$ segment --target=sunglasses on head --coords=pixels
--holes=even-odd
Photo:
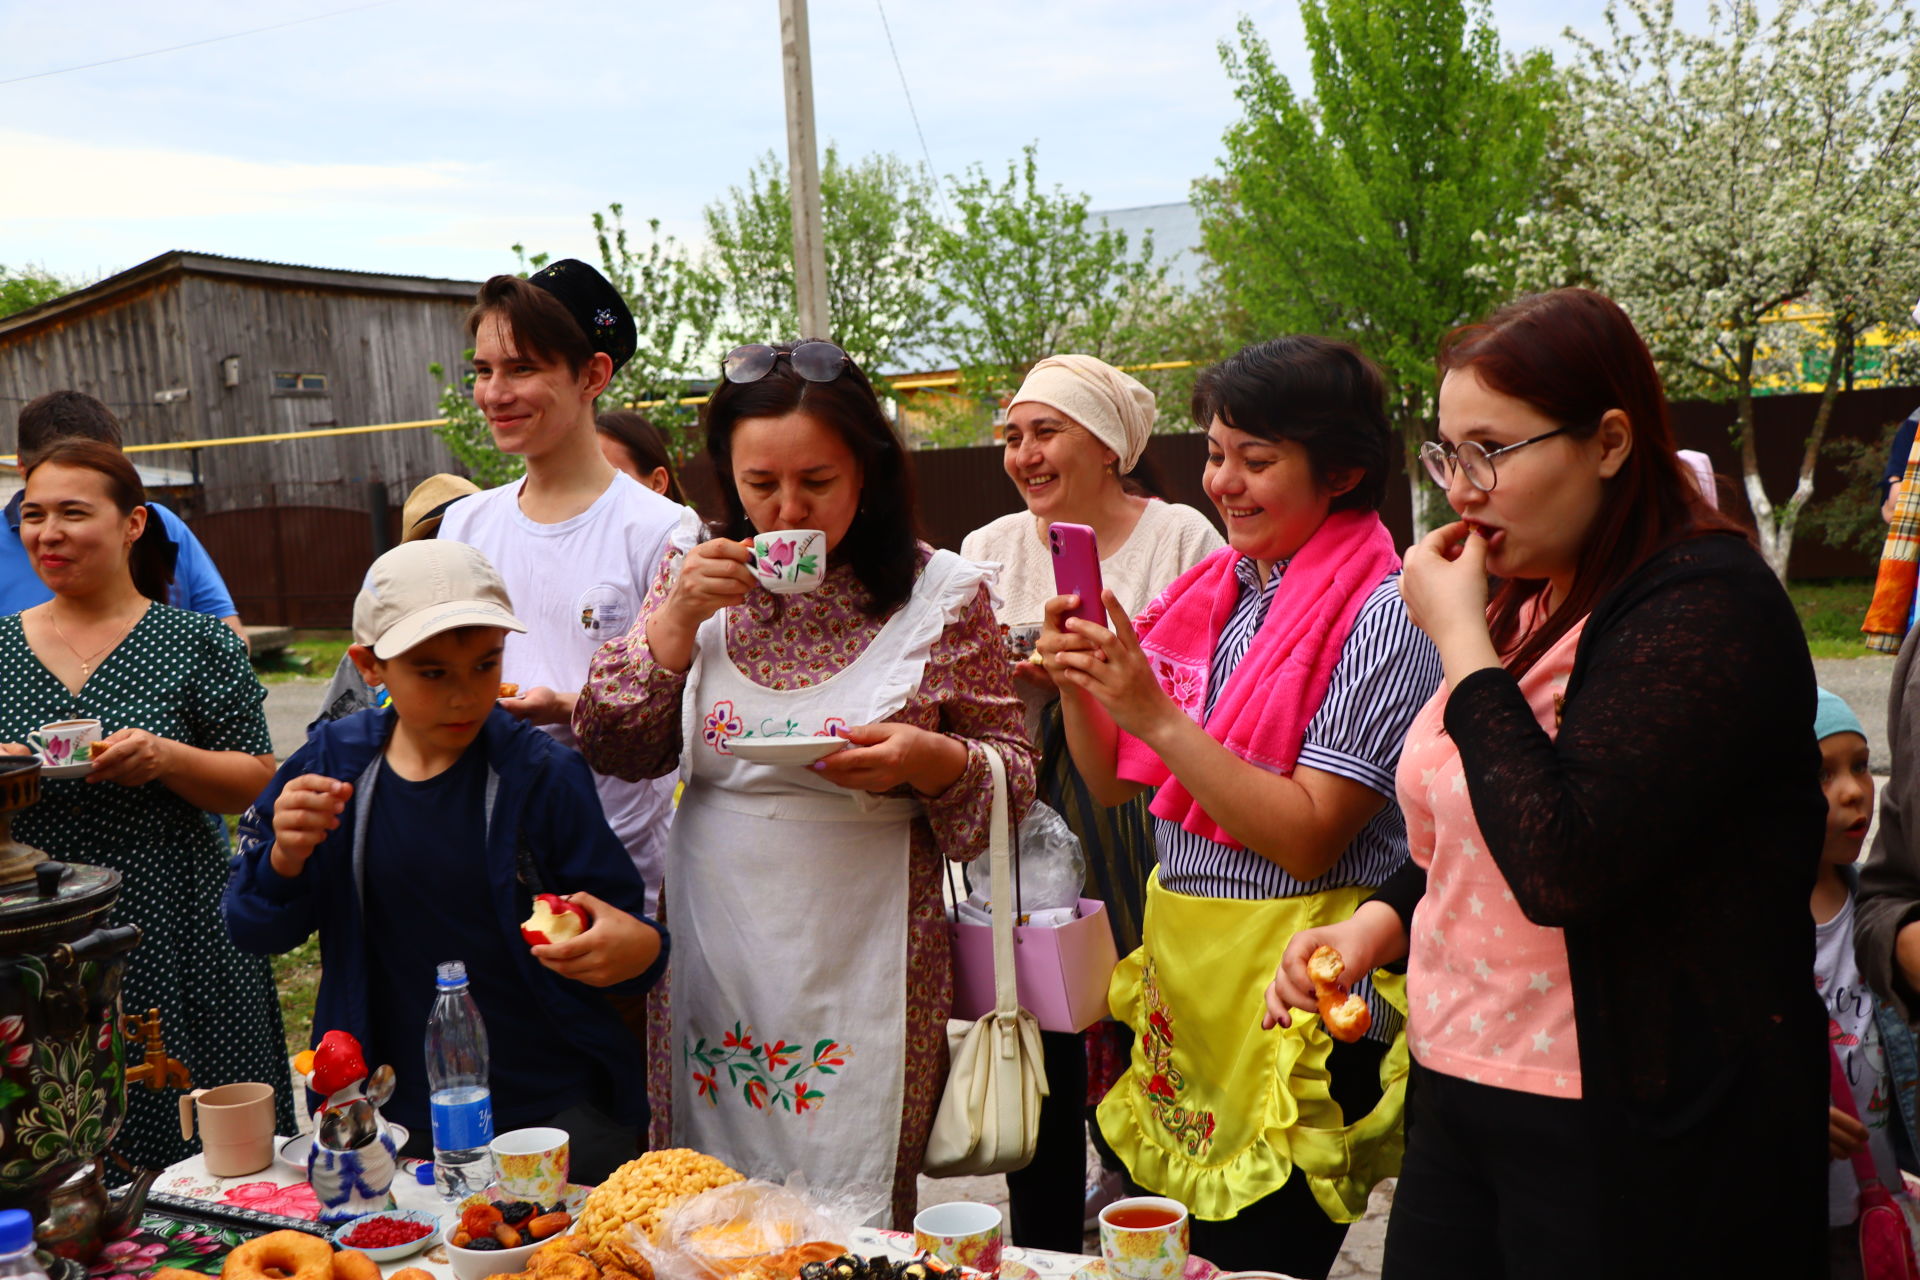
[[[836,345],[823,341],[808,341],[796,345],[789,352],[764,344],[748,344],[733,349],[723,359],[723,369],[726,380],[738,384],[755,382],[765,377],[781,358],[788,359],[794,371],[807,381],[822,383],[834,381],[852,363],[846,353]]]

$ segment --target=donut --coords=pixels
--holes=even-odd
[[[227,1255],[221,1270],[221,1280],[268,1280],[267,1272],[270,1267],[293,1280],[333,1280],[333,1249],[326,1240],[300,1231],[281,1230],[243,1242]]]
[[[394,1272],[390,1280],[435,1280],[431,1273],[421,1267],[408,1267]]]
[[[1308,974],[1314,985],[1321,1022],[1333,1038],[1350,1043],[1357,1041],[1371,1026],[1370,1008],[1362,997],[1351,994],[1339,980],[1344,971],[1344,960],[1336,949],[1322,944],[1313,951],[1308,962]]]
[[[333,1280],[380,1280],[381,1274],[378,1264],[364,1253],[349,1249],[335,1253],[332,1261],[333,1271]]]

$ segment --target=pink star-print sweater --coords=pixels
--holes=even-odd
[[[1564,932],[1527,921],[1481,837],[1457,749],[1442,729],[1447,687],[1443,685],[1415,718],[1407,737],[1397,773],[1398,799],[1406,820],[1411,857],[1428,872],[1427,889],[1413,916],[1408,977],[1408,1038],[1414,1057],[1426,1068],[1481,1084],[1561,1098],[1582,1096]],[[1540,723],[1551,735],[1558,732],[1558,710],[1584,623],[1574,626],[1518,683]]]

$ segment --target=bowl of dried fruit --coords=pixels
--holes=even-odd
[[[445,1220],[448,1261],[458,1280],[484,1280],[489,1276],[522,1272],[527,1258],[542,1244],[570,1229],[574,1218],[563,1203],[545,1207],[524,1200],[469,1201]]]

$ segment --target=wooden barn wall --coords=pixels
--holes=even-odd
[[[29,401],[51,390],[78,389],[105,401],[126,424],[130,444],[156,438],[176,410],[153,404],[156,391],[187,385],[190,371],[187,353],[185,310],[178,277],[156,281],[96,306],[29,331],[0,336],[0,451],[13,452],[18,411]]]
[[[435,417],[441,384],[427,369],[434,361],[456,374],[468,343],[462,322],[469,303],[464,297],[369,295],[210,277],[189,277],[183,285],[192,377],[191,410],[182,414],[186,439],[289,432]],[[340,505],[357,506],[367,481],[384,481],[401,495],[426,475],[458,469],[449,453],[430,429],[201,450],[199,464],[207,510],[235,510],[268,504],[264,485],[341,484],[349,491]],[[326,392],[275,393],[271,375],[283,371],[325,373],[329,383]],[[221,361],[231,354],[241,358],[239,386],[225,387]]]

